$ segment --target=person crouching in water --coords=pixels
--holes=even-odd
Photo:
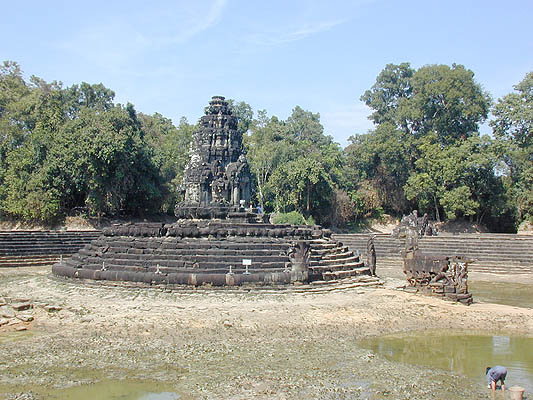
[[[506,377],[507,373],[507,369],[502,366],[497,366],[493,367],[486,367],[486,373],[488,385],[488,388],[491,388],[494,392],[496,389],[496,385],[499,380],[501,383],[501,388],[503,392],[505,389],[505,385],[504,381]]]

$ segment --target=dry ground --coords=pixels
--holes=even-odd
[[[317,294],[286,292],[203,290],[171,293],[156,289],[131,289],[103,286],[90,286],[51,277],[50,268],[20,269],[0,269],[0,295],[9,303],[30,299],[35,308],[22,312],[32,314],[34,321],[0,327],[0,398],[44,398],[39,389],[95,382],[102,379],[150,379],[171,385],[183,398],[274,399],[447,399],[488,398],[484,388],[470,379],[436,370],[393,363],[358,346],[358,340],[368,336],[415,330],[440,329],[463,329],[533,336],[533,310],[493,304],[475,304],[466,306],[395,290],[401,281],[389,277],[384,288],[356,288]],[[18,341],[11,340],[21,325],[28,329]],[[59,306],[61,311],[46,311],[45,305]]]

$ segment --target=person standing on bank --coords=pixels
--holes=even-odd
[[[486,367],[486,373],[488,385],[488,388],[491,388],[494,392],[496,389],[496,385],[499,380],[501,383],[501,387],[502,391],[505,391],[505,385],[504,381],[506,377],[507,373],[507,369],[502,366],[497,366],[493,367]]]

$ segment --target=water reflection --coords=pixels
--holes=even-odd
[[[531,285],[520,284],[516,283],[500,282],[473,281],[469,283],[469,291],[473,294],[475,302],[487,302],[522,307],[529,308],[533,308],[533,289]]]
[[[35,389],[33,390],[48,399],[52,399],[93,400],[95,399],[102,400],[177,400],[181,397],[169,387],[158,382],[146,382],[113,380],[109,380],[87,385],[76,386],[64,389],[53,389],[46,391]]]
[[[475,378],[480,378],[480,382],[483,382],[486,366],[505,365],[509,371],[506,383],[509,386],[518,385],[524,387],[528,393],[533,393],[533,338],[518,337],[499,335],[495,336],[487,335],[474,335],[458,333],[449,334],[440,332],[416,332],[411,334],[388,336],[364,340],[361,345],[393,361],[426,366],[454,372]]]

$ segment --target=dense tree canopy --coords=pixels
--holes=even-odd
[[[160,164],[152,148],[148,147],[143,128],[132,105],[123,106],[113,104],[114,93],[100,84],[92,85],[85,83],[67,88],[56,82],[48,83],[36,77],[31,77],[29,82],[24,81],[18,64],[6,62],[1,70],[0,153],[1,172],[0,213],[17,218],[47,221],[57,219],[75,209],[82,209],[91,215],[148,213],[158,211],[162,196],[163,183]]]
[[[335,188],[338,182],[342,163],[342,153],[340,148],[330,137],[325,135],[319,114],[304,110],[298,105],[286,121],[282,121],[274,116],[269,118],[264,110],[258,112],[258,117],[251,122],[249,135],[245,139],[250,165],[255,177],[257,189],[256,197],[259,204],[267,211],[289,212],[294,210],[314,219],[325,220],[330,212],[330,207]]]
[[[158,169],[161,182],[160,188],[162,195],[161,211],[168,213],[172,213],[176,202],[183,200],[178,197],[180,193],[179,186],[182,184],[183,172],[188,161],[188,154],[189,146],[195,126],[188,123],[187,119],[182,117],[177,127],[173,125],[172,121],[158,113],[151,116],[139,113],[139,119],[145,136],[145,140],[151,151],[153,164]]]
[[[244,101],[229,100],[243,139],[253,177],[253,201],[267,212],[287,213],[278,220],[317,222],[340,228],[368,216],[388,213],[398,217],[416,208],[438,219],[466,218],[487,221],[499,229],[511,229],[526,218],[533,219],[533,71],[492,107],[490,97],[474,79],[474,73],[461,65],[429,65],[414,69],[407,63],[387,65],[378,75],[375,84],[360,97],[372,110],[373,130],[354,134],[344,150],[325,132],[319,114],[296,106],[285,121],[269,115],[266,110],[255,111]],[[113,91],[100,84],[82,83],[65,88],[60,82],[47,82],[35,76],[25,79],[19,65],[13,62],[4,62],[0,67],[0,215],[17,219],[51,221],[81,210],[88,215],[147,214],[161,212],[172,213],[179,196],[183,173],[188,157],[189,144],[195,127],[183,117],[177,125],[159,113],[148,115],[136,112],[133,105],[115,104]],[[493,115],[491,137],[479,135],[479,126],[489,114]]]
[[[375,123],[375,129],[367,134],[351,137],[352,144],[347,148],[348,164],[357,172],[362,195],[368,194],[368,186],[373,187],[381,200],[380,204],[385,210],[396,214],[408,212],[412,208],[431,213],[438,221],[443,214],[449,219],[477,216],[479,220],[488,212],[498,212],[502,190],[501,183],[494,175],[496,160],[492,152],[492,144],[490,138],[479,138],[478,125],[486,119],[490,108],[490,98],[475,81],[473,72],[460,65],[428,65],[415,70],[407,62],[399,65],[388,64],[378,76],[374,85],[360,97],[374,112],[370,117]]]
[[[511,93],[498,100],[492,111],[495,118],[490,122],[496,138],[496,144],[497,153],[506,169],[504,173],[506,188],[518,221],[527,218],[533,218],[533,72],[529,72],[519,84],[515,86],[516,93]]]

